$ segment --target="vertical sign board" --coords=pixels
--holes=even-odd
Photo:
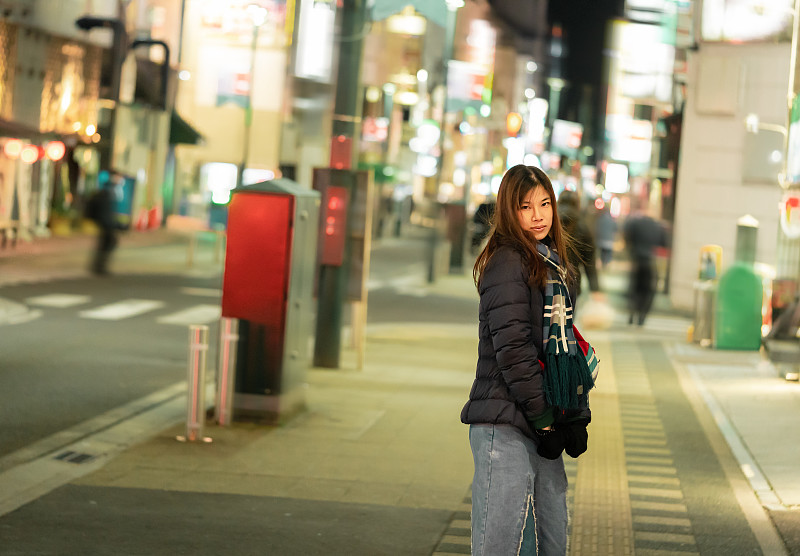
[[[313,175],[313,189],[319,191],[324,203],[321,214],[326,214],[328,201],[331,197],[330,189],[335,197],[344,191],[347,209],[345,217],[346,234],[345,241],[350,250],[346,296],[347,301],[365,301],[365,288],[369,270],[369,254],[371,246],[372,213],[371,206],[373,194],[370,173],[366,171],[341,170],[330,168],[315,168]],[[326,222],[321,220],[320,225],[321,242],[318,257],[320,264],[328,264],[321,259],[326,245],[323,238]],[[345,259],[342,264],[348,264]]]
[[[372,230],[372,187],[371,174],[367,171],[358,171],[330,168],[316,168],[313,175],[313,188],[320,192],[326,204],[321,212],[320,232],[320,248],[318,252],[317,296],[318,300],[317,324],[313,363],[316,367],[339,368],[343,301],[350,301],[354,310],[353,327],[353,338],[363,338],[360,327],[366,320],[366,283],[369,266],[369,253]],[[362,365],[363,347],[357,347],[359,354],[359,369]],[[363,346],[362,340],[356,340],[357,345]]]

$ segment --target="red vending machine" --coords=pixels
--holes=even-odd
[[[306,369],[310,366],[315,304],[313,298],[320,196],[317,191],[305,189],[292,180],[278,179],[235,189],[229,207],[227,241],[222,300],[222,317],[239,319],[239,336],[233,409],[235,418],[251,419],[273,423],[284,420],[305,408],[304,386]]]

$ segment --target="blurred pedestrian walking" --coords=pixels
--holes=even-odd
[[[631,264],[629,291],[629,304],[630,308],[629,325],[635,322],[640,326],[644,324],[654,299],[658,277],[654,257],[656,248],[668,246],[666,229],[650,215],[646,205],[642,205],[629,217],[624,226],[623,233]]]
[[[560,223],[552,185],[546,174],[537,167],[517,165],[507,171],[500,184],[491,233],[475,264],[473,275],[480,294],[479,315],[479,353],[475,380],[460,419],[470,425],[469,437],[475,466],[472,487],[472,555],[566,555],[567,545],[567,484],[562,451],[575,458],[586,450],[590,417],[588,394],[594,383],[587,361],[576,352],[572,323],[572,305],[567,286],[572,273],[562,261],[567,252],[567,242]]]
[[[117,231],[119,227],[114,210],[118,194],[118,189],[121,185],[122,176],[112,172],[105,181],[100,183],[100,188],[90,195],[87,201],[85,215],[97,225],[99,231],[90,269],[95,275],[105,275],[109,274],[108,266],[111,254],[118,244]]]
[[[596,235],[597,243],[600,253],[600,260],[602,269],[606,270],[613,257],[614,245],[618,228],[617,223],[611,215],[607,206],[605,206],[597,213],[596,224]]]
[[[570,263],[575,273],[575,290],[578,297],[582,291],[582,277],[584,273],[589,283],[590,292],[600,292],[596,266],[596,247],[593,234],[587,223],[585,215],[581,214],[578,195],[574,191],[564,190],[558,200],[558,212],[563,229],[571,240],[567,255]]]
[[[476,254],[480,251],[483,244],[487,237],[491,227],[491,222],[496,204],[494,200],[486,200],[477,207],[472,219],[473,226],[471,240],[471,253]]]

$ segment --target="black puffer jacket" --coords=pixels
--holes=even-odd
[[[531,427],[542,428],[552,424],[554,411],[545,400],[543,370],[538,360],[543,352],[542,324],[543,314],[543,292],[537,288],[528,285],[528,270],[521,253],[509,247],[501,247],[494,253],[483,272],[480,283],[479,342],[476,376],[467,402],[461,413],[461,422],[468,424],[511,424],[536,441],[536,436]]]

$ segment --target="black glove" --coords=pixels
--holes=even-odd
[[[586,423],[572,423],[561,427],[564,439],[564,448],[567,454],[572,458],[576,458],[587,450],[588,435]]]
[[[563,432],[559,429],[555,429],[551,428],[550,430],[535,430],[538,440],[537,453],[542,457],[552,460],[558,459],[565,447]]]

